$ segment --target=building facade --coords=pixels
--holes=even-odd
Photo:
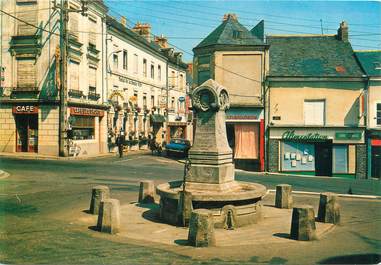
[[[366,94],[367,96],[366,105],[366,109],[367,117],[366,115],[367,126],[366,137],[368,161],[368,178],[381,178],[381,50],[377,51],[357,51],[356,56],[367,76]]]
[[[347,177],[352,178],[366,178],[366,165],[367,155],[365,141],[365,110],[364,101],[365,97],[364,74],[356,60],[351,46],[348,40],[348,27],[343,21],[336,35],[302,35],[268,36],[267,40],[270,45],[270,70],[267,80],[267,112],[269,124],[267,133],[268,139],[268,171],[273,172],[278,172],[309,175]]]
[[[264,83],[266,72],[268,68],[268,45],[264,42],[263,21],[250,31],[238,22],[236,15],[232,14],[225,15],[222,23],[199,44],[193,49],[194,53],[193,72],[194,87],[198,86],[210,78],[215,80],[226,88],[229,94],[231,106],[226,115],[228,142],[233,151],[235,167],[259,171],[264,171],[264,164],[265,146],[264,141],[265,137],[264,104],[263,96],[264,92]]]
[[[60,90],[63,86],[60,73],[61,69],[60,60],[61,53],[60,46],[60,9],[54,8],[50,1],[25,0],[1,1],[1,9],[6,12],[1,14],[1,65],[4,79],[1,84],[0,111],[0,152],[31,152],[40,154],[57,156],[59,152],[60,132],[64,131],[65,149],[73,154],[98,154],[105,151],[106,135],[106,123],[103,119],[105,106],[102,91],[104,85],[102,77],[104,70],[104,61],[102,57],[104,44],[102,34],[105,30],[104,20],[107,9],[101,1],[91,1],[88,6],[87,16],[83,16],[79,13],[69,13],[68,21],[67,87],[65,102],[67,116],[64,125],[60,124]],[[66,8],[81,9],[80,1],[65,1]]]
[[[133,150],[138,148],[143,149],[147,148],[147,140],[152,137],[159,143],[163,143],[174,137],[187,138],[188,127],[185,115],[186,81],[186,73],[187,65],[182,62],[181,53],[175,53],[172,48],[168,47],[166,38],[164,36],[152,38],[151,25],[138,23],[131,29],[127,29],[124,17],[120,22],[111,17],[107,17],[107,58],[108,62],[107,79],[107,97],[111,107],[108,113],[108,121],[109,135],[116,136],[122,132],[126,135],[127,145]]]

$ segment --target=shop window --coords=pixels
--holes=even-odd
[[[377,104],[376,109],[376,123],[377,125],[381,125],[381,103],[377,103],[376,106]]]
[[[82,140],[95,139],[95,117],[87,116],[71,116],[72,123],[71,124],[72,129],[70,133],[69,134],[69,138],[73,139],[74,140]]]
[[[128,54],[126,50],[124,50],[123,53],[123,69],[126,70],[128,69]]]
[[[333,158],[332,163],[332,172],[337,174],[344,173],[348,173],[348,146],[346,145],[333,145],[332,153],[333,151],[332,158]]]
[[[235,140],[234,157],[236,159],[258,159],[259,134],[259,124],[235,124],[234,127]]]
[[[311,100],[308,100],[304,101],[304,119],[305,125],[325,125],[325,101],[323,100],[317,100],[309,101]]]
[[[292,142],[283,142],[281,152],[280,151],[282,166],[282,171],[315,171],[315,148],[314,144],[310,143]]]

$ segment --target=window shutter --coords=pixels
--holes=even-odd
[[[71,61],[69,67],[70,65],[70,89],[75,90],[79,90],[79,64]]]
[[[36,67],[34,64],[34,60],[18,60],[17,63],[17,84],[18,90],[23,91],[34,90],[36,86]]]
[[[78,17],[77,14],[71,14],[71,15],[69,19],[69,27],[70,35],[76,39],[80,38],[79,37],[78,21]]]
[[[305,124],[308,125],[324,125],[325,107],[325,102],[323,101],[305,101],[304,104],[304,116]]]
[[[36,33],[38,24],[38,9],[37,5],[22,5],[24,6],[20,6],[19,11],[18,18],[32,25],[28,25],[20,21],[18,21],[18,35],[33,35]]]
[[[90,25],[89,36],[89,44],[91,44],[95,46],[96,46],[96,44],[97,36],[95,27],[94,23],[90,22],[91,26]]]
[[[96,69],[94,68],[89,68],[89,86],[92,87],[96,87]]]

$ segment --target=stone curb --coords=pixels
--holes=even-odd
[[[369,195],[364,195],[346,194],[337,194],[338,197],[349,198],[364,199],[368,199],[381,200],[381,196]],[[322,192],[317,192],[299,191],[292,191],[292,193],[296,194],[315,195],[319,196],[321,193]],[[269,193],[274,193],[277,191],[274,189],[270,189],[266,192]]]
[[[10,174],[2,170],[0,170],[0,179],[4,179],[9,177],[10,175]]]

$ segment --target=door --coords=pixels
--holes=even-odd
[[[38,152],[38,115],[16,115],[16,129],[17,133],[16,140],[16,152]]]
[[[316,175],[319,176],[332,176],[332,143],[330,142],[323,142],[321,143],[316,143],[315,146],[315,167]]]
[[[381,178],[381,146],[372,146],[372,159],[371,164],[371,176],[375,178]]]

